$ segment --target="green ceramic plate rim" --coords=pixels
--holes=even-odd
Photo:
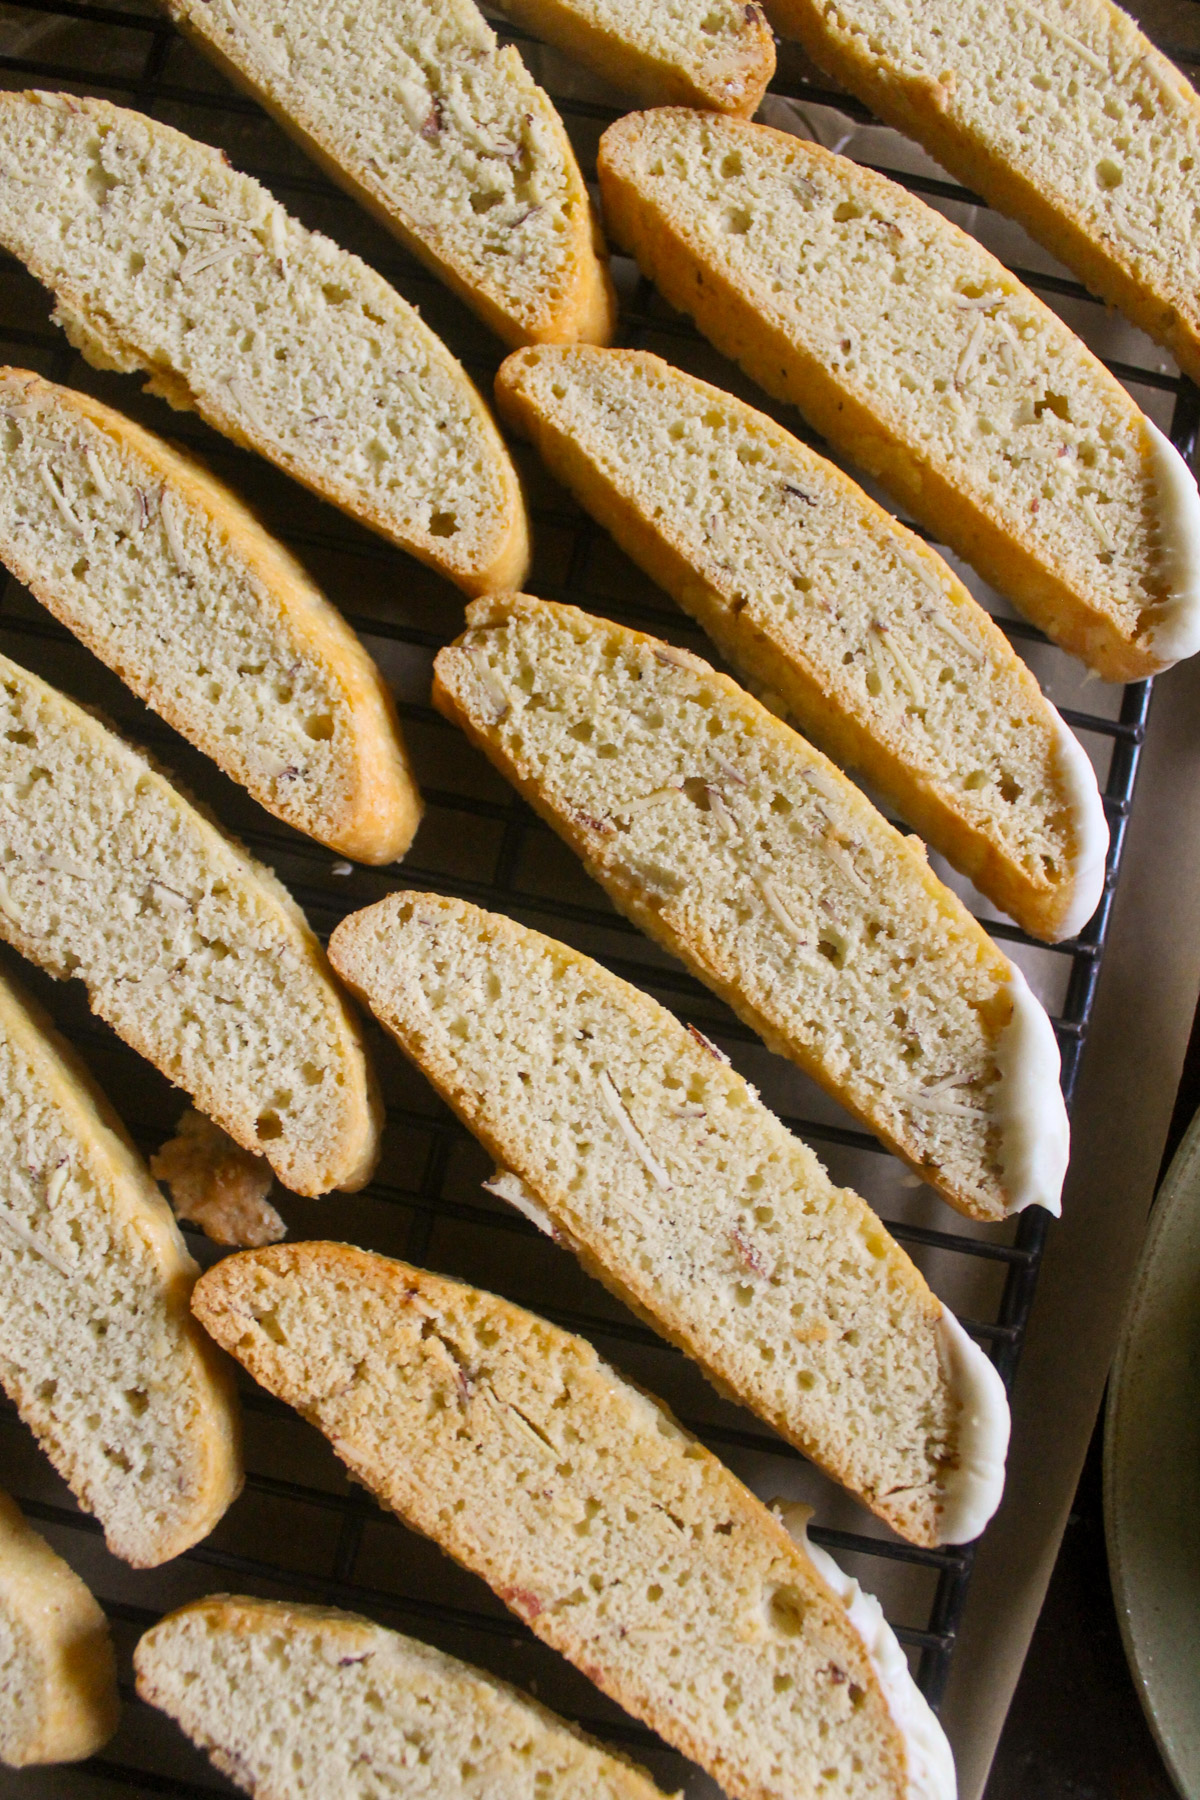
[[[1146,1716],[1174,1782],[1186,1800],[1200,1800],[1200,1113],[1196,1115],[1170,1167],[1151,1217],[1110,1381],[1104,1444],[1104,1511],[1110,1570],[1121,1633]]]

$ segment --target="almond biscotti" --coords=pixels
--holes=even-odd
[[[807,1800],[818,1791],[832,1800],[910,1800],[923,1757],[949,1765],[946,1743],[906,1671],[873,1656],[844,1602],[775,1517],[666,1411],[604,1364],[589,1344],[490,1294],[347,1246],[310,1243],[234,1255],[201,1278],[192,1301],[199,1318],[259,1382],[325,1433],[357,1482],[491,1586],[508,1606],[614,1699],[709,1771],[733,1800]]]
[[[1033,1203],[1057,1210],[1067,1158],[1067,1122],[1058,1085],[1059,1055],[1050,1023],[1014,966],[930,869],[920,840],[902,837],[823,755],[701,659],[638,632],[527,596],[497,596],[471,604],[466,634],[436,657],[434,698],[578,854],[618,908],[681,959],[775,1049],[797,1062],[959,1210],[992,1221]]]
[[[76,975],[86,983],[92,1008],[247,1149],[264,1154],[283,1183],[307,1195],[363,1185],[373,1168],[378,1148],[377,1102],[358,1029],[301,912],[281,884],[185,800],[143,756],[73,702],[7,658],[0,657],[0,936],[57,978]]]
[[[120,1710],[113,1648],[104,1614],[83,1582],[26,1521],[8,1495],[0,1493],[0,1763],[18,1767],[82,1760],[101,1748],[116,1731]]]
[[[155,1566],[207,1536],[241,1488],[238,1404],[228,1375],[188,1312],[188,1299],[198,1272],[171,1213],[119,1121],[74,1055],[39,1022],[18,992],[0,977],[0,1137],[7,1148],[0,1170],[0,1382],[81,1505],[100,1520],[111,1552],[140,1567]]]
[[[1092,765],[1007,640],[935,551],[890,517],[834,465],[814,453],[762,413],[646,352],[542,349],[519,352],[502,365],[495,388],[501,414],[532,438],[550,468],[642,567],[703,625],[728,660],[780,697],[800,726],[837,760],[856,765],[912,825],[1029,932],[1053,940],[1074,935],[1091,917],[1103,889],[1108,833]]]
[[[610,341],[616,304],[586,188],[560,117],[513,47],[502,48],[472,0],[411,0],[339,11],[320,0],[220,0],[164,0],[173,19],[236,82],[252,93],[328,173],[456,291],[506,343]]]
[[[857,1194],[834,1186],[811,1151],[787,1131],[713,1046],[654,1001],[589,958],[502,916],[435,894],[397,893],[342,922],[330,942],[331,961],[500,1165],[490,1187],[567,1247],[654,1327],[683,1347],[713,1377],[912,1541],[927,1545],[971,1540],[982,1530],[1001,1496],[1009,1414],[1000,1378]]]
[[[372,659],[300,565],[215,477],[124,417],[85,394],[46,382],[27,370],[0,369],[0,557],[38,599],[143,699],[253,794],[268,811],[347,856],[369,863],[387,863],[405,852],[420,820],[420,799],[407,762],[391,697]]]
[[[607,81],[647,105],[681,104],[749,117],[756,111],[775,69],[775,40],[760,5],[753,0],[673,0],[666,6],[651,0],[500,0],[503,14],[583,63]]]
[[[171,1613],[142,1637],[133,1655],[139,1696],[172,1716],[223,1773],[248,1792],[276,1800],[322,1800],[367,1793],[375,1800],[425,1795],[434,1800],[661,1800],[660,1790],[639,1769],[590,1741],[521,1692],[443,1652],[352,1614],[325,1608],[243,1597],[213,1596]]]
[[[1128,14],[1108,0],[1000,0],[772,0],[772,20],[782,32],[799,37],[814,59],[890,123],[918,139],[940,162],[994,205],[1014,217],[1095,291],[1171,350],[1185,371],[1200,381],[1200,264],[1194,222],[1200,199],[1200,99],[1181,71],[1142,34]]]
[[[622,118],[603,137],[598,165],[608,227],[665,295],[772,394],[795,403],[821,432],[891,490],[938,539],[952,546],[1055,640],[1111,681],[1147,676],[1200,648],[1200,495],[1178,452],[1067,327],[975,240],[887,178],[784,132],[680,108]]]
[[[259,183],[232,168],[222,153],[155,120],[98,99],[16,92],[0,95],[0,242],[57,296],[56,318],[74,345],[97,367],[150,373],[149,389],[270,459],[296,479],[474,593],[522,578],[528,559],[527,523],[517,478],[495,425],[461,367],[408,304],[366,264],[292,218]]]

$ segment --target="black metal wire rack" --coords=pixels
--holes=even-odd
[[[576,943],[720,1040],[799,1134],[817,1143],[835,1176],[863,1191],[1012,1382],[1035,1289],[1048,1219],[1036,1209],[1000,1230],[959,1222],[790,1067],[769,1056],[725,1008],[611,910],[557,842],[428,706],[429,660],[461,627],[461,599],[433,576],[200,425],[142,397],[135,382],[90,370],[50,324],[48,298],[17,264],[0,260],[0,352],[6,360],[95,392],[201,455],[247,496],[341,605],[394,683],[428,813],[408,860],[388,870],[354,869],[270,819],[147,711],[53,622],[10,577],[0,595],[0,647],[107,714],[161,756],[290,886],[323,936],[348,912],[399,885],[436,888],[504,910]],[[111,1747],[77,1769],[0,1776],[0,1794],[100,1797],[116,1790],[192,1797],[233,1791],[166,1722],[134,1698],[127,1655],[138,1633],[170,1606],[217,1587],[343,1604],[425,1637],[523,1684],[601,1737],[633,1751],[668,1785],[711,1794],[712,1786],[548,1652],[480,1586],[350,1488],[324,1443],[287,1410],[246,1382],[247,1490],[209,1540],[162,1570],[135,1572],[106,1555],[95,1521],[80,1513],[7,1404],[0,1401],[0,1478],[101,1597],[122,1653],[126,1717]],[[389,1119],[379,1179],[361,1195],[282,1202],[293,1237],[340,1237],[490,1285],[588,1337],[672,1407],[761,1494],[796,1493],[817,1503],[815,1540],[833,1549],[884,1602],[932,1703],[942,1695],[971,1576],[971,1549],[918,1550],[899,1542],[751,1417],[715,1397],[689,1365],[509,1210],[480,1190],[483,1155],[411,1069],[376,1035]],[[218,144],[306,221],[363,255],[424,312],[487,393],[502,351],[452,297],[311,167],[253,102],[233,92],[158,14],[139,6],[27,0],[0,8],[0,84],[100,93]],[[1078,667],[974,582],[1097,762],[1112,838],[1105,902],[1079,940],[1049,950],[985,911],[985,923],[1025,967],[1054,1013],[1069,1103],[1085,1044],[1151,696],[1149,683],[1089,690]],[[529,489],[537,552],[530,588],[712,651],[518,447]],[[1004,227],[1004,260],[1083,334],[1190,459],[1200,421],[1200,395],[1151,344],[1113,319],[1011,227]],[[181,1100],[88,1014],[81,991],[18,971],[77,1044],[146,1149],[170,1134]],[[796,414],[770,404],[662,303],[629,263],[615,258],[624,345],[649,348],[748,397],[805,436]],[[586,172],[600,132],[621,108],[561,58],[505,26],[561,109]],[[987,235],[996,218],[891,133],[873,130],[853,152]],[[766,111],[801,107],[800,126],[835,116],[846,130],[871,126],[864,108],[826,85],[791,46],[783,46]],[[1189,66],[1200,57],[1169,43],[1165,49]],[[201,1263],[215,1253],[193,1235]]]

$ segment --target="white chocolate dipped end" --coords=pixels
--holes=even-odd
[[[1147,419],[1160,540],[1168,597],[1153,608],[1152,628],[1144,643],[1164,668],[1200,651],[1200,493],[1191,471],[1172,443],[1152,421]]]
[[[857,1580],[844,1572],[828,1552],[808,1541],[807,1528],[813,1509],[802,1503],[776,1501],[773,1508],[787,1532],[806,1553],[817,1572],[844,1605],[851,1625],[862,1639],[893,1720],[905,1741],[908,1768],[908,1800],[957,1800],[957,1783],[951,1747],[938,1721],[912,1677],[906,1657],[877,1600],[862,1590]]]
[[[1013,1014],[996,1041],[995,1054],[999,1075],[992,1097],[992,1112],[1000,1133],[1000,1161],[1003,1190],[1009,1198],[1007,1214],[1017,1213],[1032,1205],[1041,1205],[1055,1217],[1061,1213],[1061,1191],[1069,1160],[1070,1132],[1060,1085],[1061,1060],[1052,1024],[1018,968],[1012,964],[1009,988],[1013,1003]]]
[[[939,1348],[952,1391],[956,1394],[960,1408],[957,1447],[958,1465],[944,1476],[944,1501],[938,1539],[941,1544],[969,1543],[979,1536],[997,1509],[1003,1492],[1011,1421],[1007,1397],[1001,1377],[986,1353],[974,1342],[951,1311],[944,1307],[939,1329]]]
[[[1073,889],[1071,904],[1055,935],[1057,942],[1073,937],[1090,921],[1103,895],[1110,836],[1095,772],[1084,748],[1053,707],[1055,761],[1072,817],[1075,850],[1072,862]]]

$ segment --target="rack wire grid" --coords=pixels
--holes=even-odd
[[[201,456],[249,499],[349,616],[394,685],[428,812],[408,859],[386,870],[354,868],[274,821],[136,701],[9,577],[0,599],[0,645],[151,747],[291,888],[323,936],[348,912],[403,884],[465,896],[569,939],[715,1037],[800,1136],[817,1143],[835,1178],[862,1191],[1012,1383],[1035,1289],[1048,1218],[1036,1208],[999,1229],[960,1221],[793,1068],[769,1054],[726,1008],[616,914],[553,836],[428,704],[431,655],[461,629],[462,599],[438,578],[185,415],[143,397],[138,382],[89,369],[49,322],[49,297],[13,260],[0,261],[0,349],[5,359],[98,394]],[[0,1405],[1,1479],[101,1598],[118,1642],[126,1707],[120,1732],[105,1752],[70,1770],[0,1774],[0,1791],[20,1796],[207,1795],[233,1791],[162,1717],[135,1700],[128,1656],[138,1634],[171,1606],[218,1587],[344,1605],[421,1636],[517,1681],[693,1798],[713,1785],[548,1651],[481,1586],[351,1488],[323,1439],[245,1379],[247,1489],[209,1539],[160,1571],[132,1571],[106,1554],[96,1522],[80,1512],[7,1403]],[[884,1603],[932,1704],[942,1695],[971,1576],[972,1548],[913,1549],[896,1538],[757,1421],[713,1393],[681,1354],[658,1339],[526,1222],[482,1190],[483,1153],[376,1030],[371,1036],[389,1107],[379,1178],[360,1195],[281,1200],[292,1237],[339,1237],[491,1286],[593,1340],[603,1353],[656,1393],[760,1494],[809,1498],[818,1509],[814,1540],[830,1548]],[[417,305],[487,393],[502,351],[457,301],[307,162],[255,103],[232,90],[159,14],[141,6],[29,0],[0,8],[0,83],[102,94],[219,145],[308,223],[361,254]],[[1043,251],[816,73],[794,46],[780,45],[779,70],[760,116],[856,154],[970,227],[1085,337],[1189,459],[1195,445],[1200,396],[1156,346],[1104,310]],[[1103,688],[955,562],[1029,662],[1094,759],[1113,836],[1105,901],[1078,940],[1052,948],[1033,943],[939,862],[938,866],[1025,970],[1055,1018],[1069,1102],[1083,1055],[1150,700],[1149,682]],[[573,602],[712,654],[697,632],[516,445],[527,485],[537,552],[530,591]],[[18,971],[83,1053],[147,1151],[172,1132],[182,1099],[88,1013],[79,984],[54,985],[25,967]],[[771,403],[662,303],[628,260],[614,257],[622,345],[649,348],[751,400],[806,436],[797,414]],[[601,129],[626,108],[565,59],[497,20],[559,105],[587,174]],[[190,1246],[203,1265],[218,1253],[193,1232]],[[1185,66],[1200,60],[1186,45],[1163,45]]]

